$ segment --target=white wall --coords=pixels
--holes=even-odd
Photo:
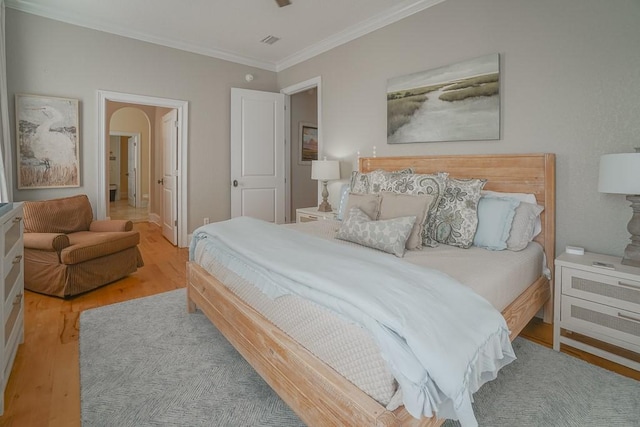
[[[95,207],[97,191],[97,90],[103,90],[189,101],[188,210],[189,233],[202,223],[202,217],[209,217],[213,221],[228,219],[230,215],[229,124],[230,87],[277,91],[276,74],[268,71],[79,27],[21,12],[8,8],[6,19],[7,74],[10,105],[11,123],[15,123],[14,93],[25,93],[80,99],[80,132],[81,188],[14,191],[14,200],[34,200],[86,193]],[[255,76],[254,82],[248,83],[243,78],[248,72]]]
[[[567,244],[584,246],[588,250],[621,256],[628,241],[626,226],[632,212],[623,196],[597,193],[598,158],[605,153],[633,151],[633,146],[640,146],[640,2],[636,0],[448,0],[431,8],[278,73],[278,85],[284,87],[320,75],[322,79],[324,152],[329,156],[344,159],[342,177],[347,176],[359,149],[362,156],[370,155],[375,144],[378,155],[554,152],[557,156],[557,246],[560,253]],[[496,141],[451,142],[386,145],[386,79],[450,64],[490,53],[499,53],[501,57],[501,139]]]

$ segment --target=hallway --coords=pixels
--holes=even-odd
[[[128,205],[128,201],[125,199],[117,200],[109,203],[109,215],[111,219],[126,219],[130,220],[135,223],[140,222],[147,222],[149,219],[148,208],[135,208]]]

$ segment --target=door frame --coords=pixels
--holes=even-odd
[[[141,134],[139,133],[128,132],[116,131],[108,131],[110,136],[116,136],[120,137],[122,136],[131,137],[135,137],[137,142],[136,149],[136,171],[140,171],[140,161],[141,151],[140,153],[141,145]],[[141,194],[140,185],[140,181],[138,178],[139,174],[136,174],[136,185],[135,192],[136,195]],[[122,153],[120,153],[120,161],[122,157]],[[151,182],[151,180],[148,181]]]
[[[107,101],[176,109],[178,125],[178,169],[176,173],[179,183],[177,187],[178,195],[177,201],[178,219],[178,247],[188,247],[188,236],[188,115],[188,101],[139,95],[101,90],[97,90],[97,120],[98,124],[97,131],[98,150],[97,161],[97,170],[98,174],[96,215],[98,219],[106,219],[106,208],[108,204],[108,182],[106,178],[108,165],[108,140]]]
[[[279,91],[285,95],[285,139],[286,143],[285,156],[285,177],[286,181],[285,190],[285,202],[286,216],[289,217],[291,212],[291,107],[290,96],[316,87],[317,99],[317,119],[318,141],[318,158],[320,159],[323,155],[323,147],[322,104],[322,82],[321,75],[286,87]],[[318,180],[318,197],[320,202],[321,186],[321,182]],[[295,222],[295,217],[288,219],[292,222]]]

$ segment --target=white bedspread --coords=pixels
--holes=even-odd
[[[330,242],[278,226],[250,218],[238,218],[202,227],[195,231],[192,247],[201,239],[208,238],[207,245],[228,268],[253,282],[273,298],[287,294],[299,295],[324,306],[362,325],[372,333],[403,391],[403,402],[408,412],[416,417],[436,415],[445,418],[459,419],[464,426],[476,424],[471,405],[472,395],[483,383],[494,378],[500,368],[515,359],[509,339],[509,333],[503,316],[481,297],[443,273],[415,266],[392,257]]]

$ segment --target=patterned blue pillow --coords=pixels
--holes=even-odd
[[[349,212],[348,216],[342,223],[335,238],[348,241],[393,254],[398,257],[404,257],[406,242],[412,230],[414,224],[416,220],[416,216],[409,216],[377,221],[372,221],[363,211],[358,208],[352,208]]]

